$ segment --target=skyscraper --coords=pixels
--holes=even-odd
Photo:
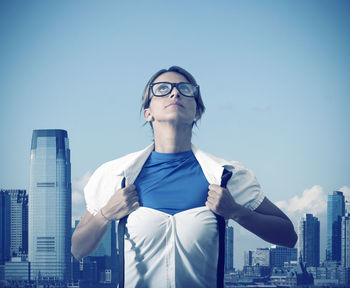
[[[327,243],[326,260],[331,261],[336,261],[341,262],[341,217],[345,215],[345,202],[343,193],[339,191],[334,191],[333,193],[328,195],[327,208]]]
[[[234,264],[233,266],[234,252],[234,231],[233,227],[229,226],[227,226],[226,228],[225,251],[225,271],[228,271],[233,270]]]
[[[31,278],[34,279],[40,278],[62,280],[69,279],[71,235],[71,176],[70,153],[67,132],[63,130],[34,130],[33,133],[31,146],[29,202],[29,247],[28,258],[31,263]]]
[[[253,251],[249,250],[248,251],[244,251],[244,266],[252,266],[252,257]]]
[[[6,190],[10,196],[10,243],[10,250],[11,256],[17,255],[16,256],[22,255],[28,253],[28,198],[25,190],[18,190],[13,189],[9,190]]]
[[[342,266],[346,268],[350,268],[350,215],[348,212],[347,215],[342,217],[341,228],[341,260]]]
[[[350,200],[346,200],[345,203],[345,215],[346,213],[350,214]]]
[[[320,223],[317,218],[310,214],[306,214],[304,218],[303,217],[299,223],[298,232],[298,257],[302,257],[302,261],[308,266],[315,267],[319,266],[320,262]]]
[[[7,191],[4,190],[0,190],[0,265],[3,265],[10,257],[10,196]]]

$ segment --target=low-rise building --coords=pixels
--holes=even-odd
[[[30,263],[23,257],[12,257],[10,261],[5,262],[5,265],[4,274],[6,280],[17,280],[26,281],[30,280]]]

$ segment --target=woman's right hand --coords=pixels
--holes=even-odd
[[[135,185],[132,184],[118,190],[114,194],[107,203],[101,210],[101,214],[105,216],[105,218],[116,220],[118,220],[124,217],[134,211],[139,207],[139,200]]]

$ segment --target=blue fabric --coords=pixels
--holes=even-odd
[[[134,183],[138,192],[141,206],[152,208],[172,215],[185,210],[197,207],[204,206],[207,198],[209,184],[205,177],[199,164],[192,151],[193,150],[176,153],[160,153],[153,151],[148,158]]]

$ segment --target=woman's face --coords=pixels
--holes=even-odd
[[[196,102],[194,97],[188,97],[184,96],[178,91],[176,87],[173,87],[172,91],[167,95],[162,97],[158,97],[152,96],[150,103],[148,108],[144,110],[144,116],[146,120],[153,123],[156,122],[170,122],[176,124],[188,125],[192,126],[192,124],[196,119]],[[189,82],[183,75],[175,72],[166,72],[157,77],[152,83],[163,82],[169,82],[174,83],[185,82]]]

